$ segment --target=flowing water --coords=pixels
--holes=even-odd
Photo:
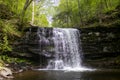
[[[71,28],[54,28],[53,30],[53,34],[52,39],[54,43],[54,53],[55,51],[54,57],[55,57],[54,59],[50,59],[48,62],[48,66],[43,70],[78,70],[76,71],[81,70],[88,70],[87,68],[83,67],[81,63],[82,59],[81,60],[82,54],[82,50],[81,46],[80,35],[79,30]]]
[[[81,43],[79,39],[80,39],[80,34],[78,30],[76,29],[66,29],[54,28],[53,31],[52,39],[54,43],[54,53],[55,51],[54,57],[53,59],[49,59],[48,61],[48,65],[43,69],[36,70],[23,72],[24,73],[15,74],[15,78],[13,79],[8,79],[11,80],[120,80],[120,70],[105,70],[107,69],[97,70],[89,69],[85,67],[83,67],[81,61],[82,63],[82,50]],[[45,39],[46,42],[49,43],[49,40]],[[40,37],[42,36],[40,35],[39,35]],[[44,32],[43,30],[43,32],[42,35]]]
[[[57,71],[28,71],[23,73],[17,74],[16,74],[14,79],[8,79],[11,80],[120,80],[120,70],[110,70],[106,71],[102,70],[104,71],[97,71],[89,72],[91,71],[86,72],[88,71],[82,72],[71,72]]]
[[[47,68],[48,69],[53,69],[57,70],[61,69],[74,68],[81,68],[81,60],[80,56],[81,52],[79,48],[79,35],[80,35],[78,30],[76,29],[66,29],[54,28],[53,31],[53,39],[55,46],[55,58],[54,60],[50,60],[48,65]]]

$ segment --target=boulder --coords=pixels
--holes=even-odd
[[[4,67],[0,67],[0,76],[4,78],[13,78],[12,73],[12,71],[8,68]]]

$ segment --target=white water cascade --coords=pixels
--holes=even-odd
[[[60,28],[55,28],[53,29],[53,33],[54,49],[55,52],[54,57],[56,58],[49,60],[49,61],[48,65],[46,69],[49,70],[88,70],[88,69],[83,67],[81,64],[82,51],[81,47],[80,34],[78,30],[77,29],[67,28],[69,29],[62,28],[64,29]]]

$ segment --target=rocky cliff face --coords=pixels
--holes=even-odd
[[[84,55],[84,63],[85,63],[90,66],[101,67],[108,67],[113,68],[117,67],[116,68],[120,67],[120,56],[119,58],[120,54],[120,30],[119,32],[120,28],[119,26],[117,27],[109,27],[111,28],[104,27],[88,28],[81,29],[81,35],[82,47]]]
[[[45,66],[47,63],[47,59],[54,57],[51,55],[54,53],[53,49],[53,45],[54,45],[52,41],[53,41],[51,37],[53,35],[52,32],[52,28],[42,28],[36,27],[32,27],[30,28],[25,30],[25,35],[19,40],[15,43],[13,45],[13,49],[14,47],[12,54],[12,55],[23,58],[27,58],[36,62],[37,63]]]
[[[105,27],[98,27],[96,28],[86,28],[80,29],[81,37],[81,42],[83,53],[83,65],[95,67],[110,68],[120,68],[120,31],[119,33],[120,27],[113,27],[109,28]],[[51,37],[52,35],[53,37],[52,28],[44,28],[32,27],[32,28],[25,30],[25,34],[22,39],[18,40],[17,42],[13,44],[14,49],[13,50],[12,55],[23,58],[27,58],[36,61],[42,65],[46,65],[49,59],[54,57],[54,43]]]

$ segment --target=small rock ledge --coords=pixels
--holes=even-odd
[[[4,78],[9,79],[9,78],[13,78],[12,73],[12,71],[8,68],[4,67],[0,67],[0,80],[4,80]]]

